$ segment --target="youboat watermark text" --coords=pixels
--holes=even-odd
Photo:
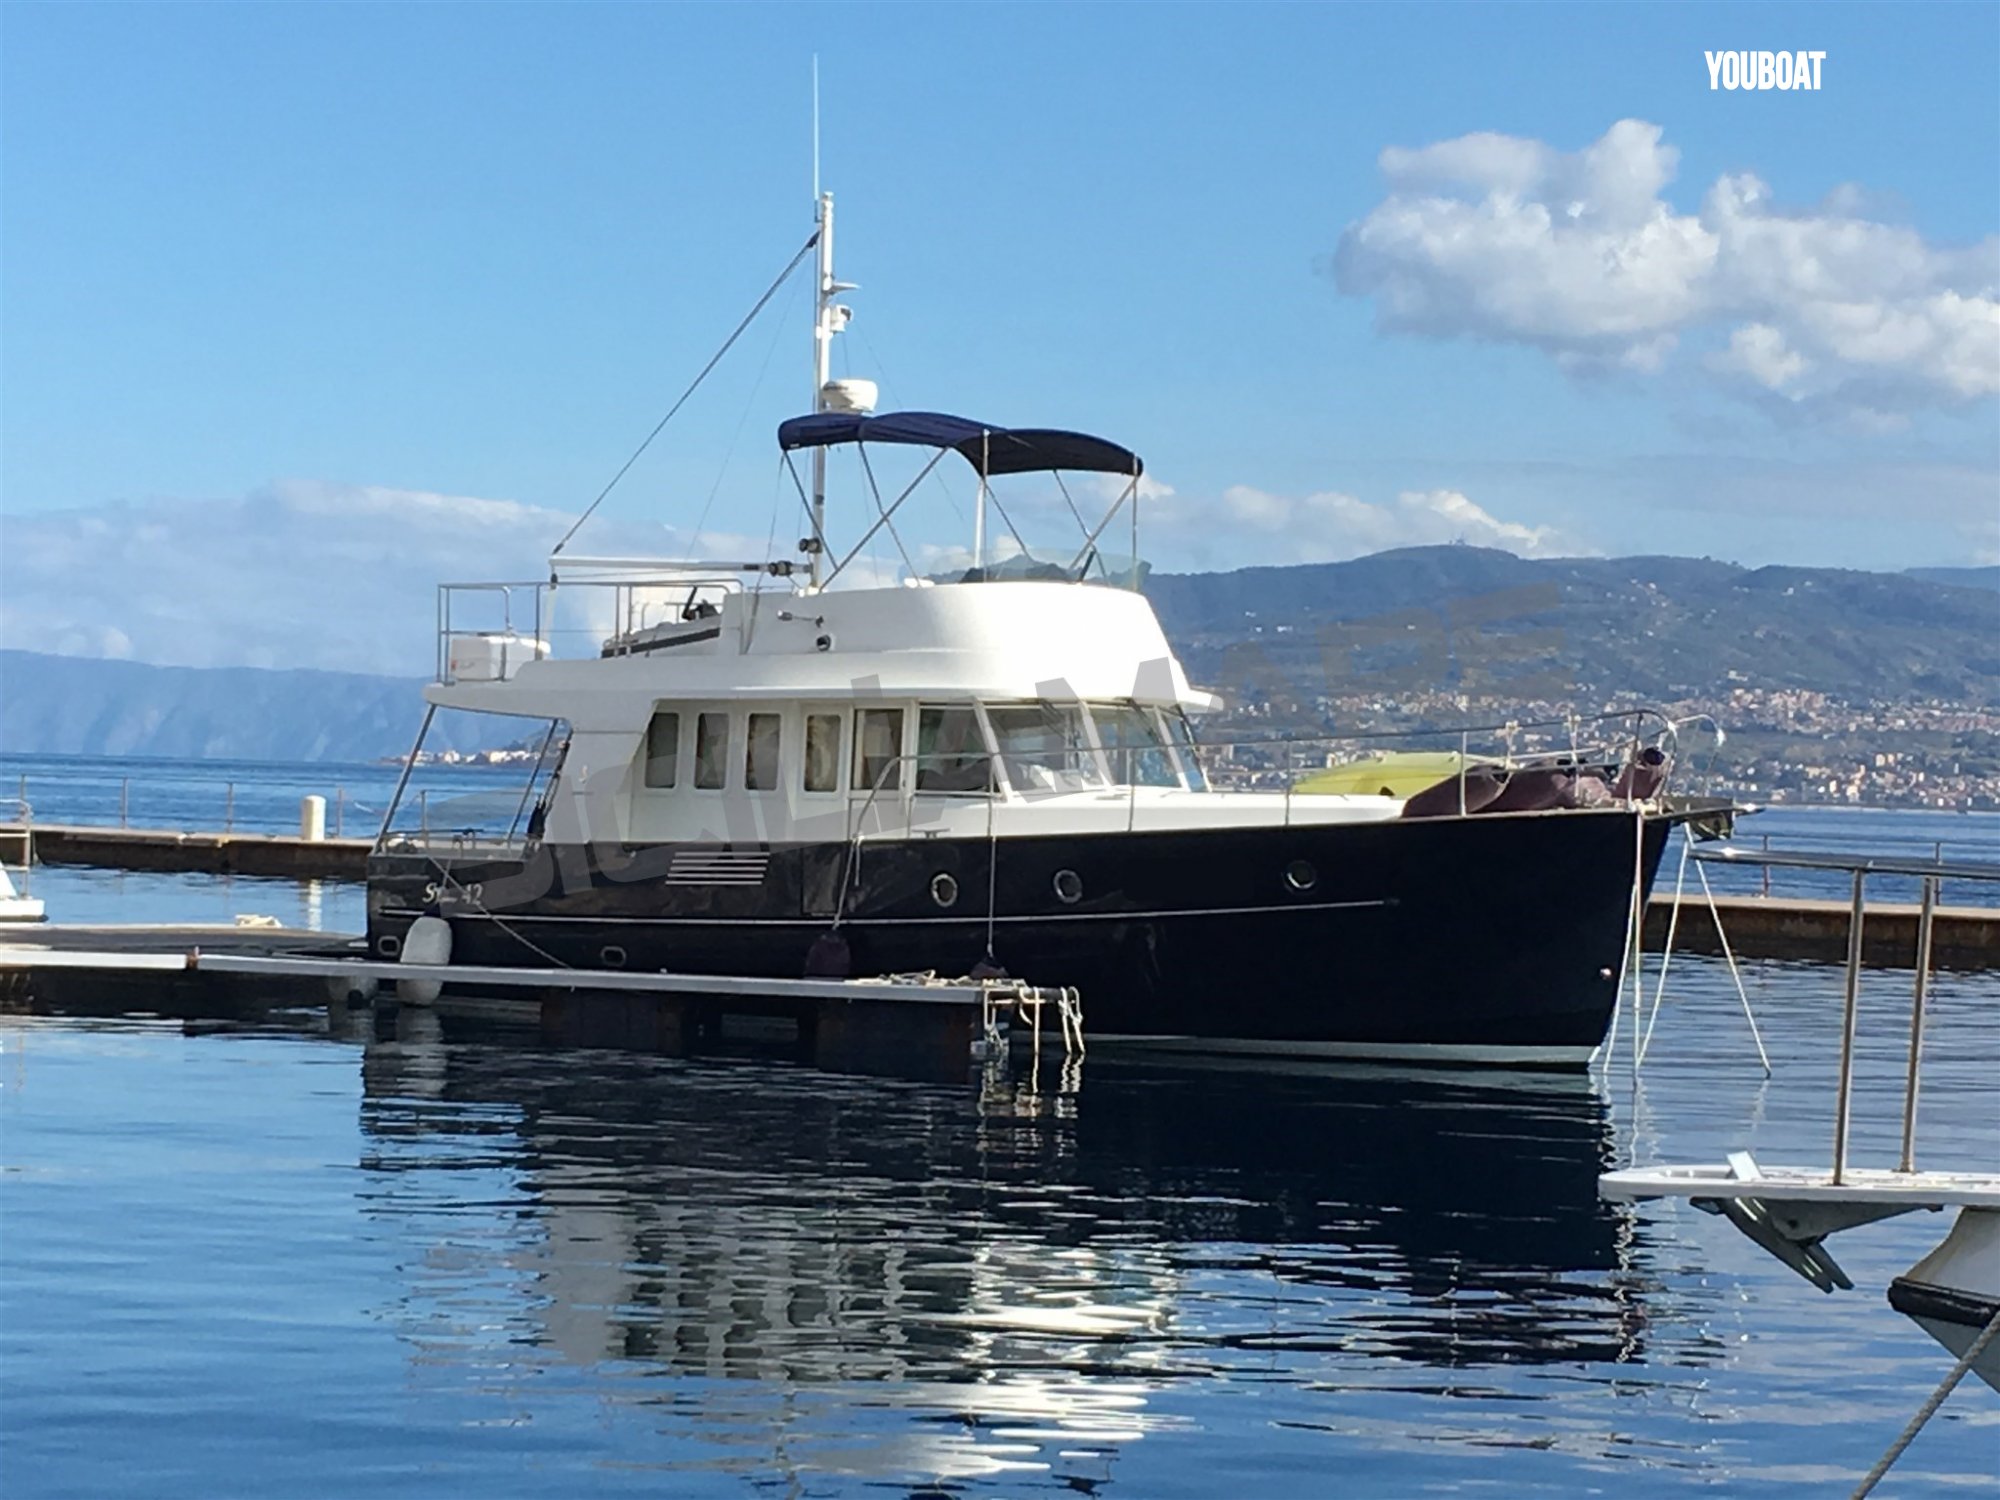
[[[1704,52],[1712,90],[1794,90],[1817,91],[1822,87],[1822,64],[1827,55],[1824,50],[1778,51],[1725,50]]]

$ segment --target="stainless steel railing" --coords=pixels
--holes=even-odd
[[[1842,1185],[1848,1158],[1866,912],[1865,883],[1872,876],[1915,877],[1921,881],[1922,895],[1916,939],[1915,967],[1903,1105],[1901,1148],[1897,1171],[1907,1173],[1915,1171],[1915,1132],[1925,1010],[1928,996],[1934,924],[1939,884],[1944,879],[2000,882],[2000,863],[1764,850],[1729,848],[1695,850],[1694,858],[1708,863],[1824,870],[1849,874],[1852,883],[1844,980],[1842,1035],[1836,1092],[1832,1174],[1833,1185]]]
[[[436,681],[504,680],[529,662],[562,655],[597,656],[644,643],[648,633],[676,623],[695,625],[710,618],[723,595],[742,591],[741,579],[721,573],[694,571],[540,580],[453,582],[438,585],[436,612]]]

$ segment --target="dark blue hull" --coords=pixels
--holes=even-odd
[[[1167,1047],[1309,1056],[1429,1056],[1445,1060],[1581,1065],[1603,1038],[1615,1003],[1634,875],[1648,889],[1676,816],[1639,819],[1625,811],[1562,812],[1306,827],[869,843],[747,847],[540,848],[524,860],[434,859],[417,852],[380,852],[371,860],[370,939],[378,953],[394,949],[411,919],[433,904],[454,923],[454,962],[513,966],[562,965],[796,978],[836,924],[853,975],[926,970],[962,975],[988,957],[1026,981],[1079,987],[1090,1035]]]

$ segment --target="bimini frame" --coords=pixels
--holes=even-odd
[[[1031,549],[991,490],[993,476],[1046,471],[1054,475],[1082,535],[1082,545],[1063,573],[1079,582],[1088,569],[1101,536],[1129,502],[1132,528],[1133,588],[1138,589],[1139,490],[1144,464],[1132,450],[1091,435],[1061,429],[1009,428],[939,412],[900,412],[869,416],[855,413],[823,411],[787,420],[779,427],[779,442],[797,489],[817,530],[807,543],[824,548],[823,510],[817,490],[810,498],[790,456],[800,448],[814,451],[816,479],[826,447],[854,444],[860,452],[879,518],[823,581],[829,584],[885,525],[894,537],[893,516],[948,451],[955,451],[972,466],[979,481],[969,579],[983,578],[988,565],[986,509],[990,500],[1024,554]],[[892,501],[885,504],[865,452],[872,443],[925,447],[936,450],[920,472]],[[1127,481],[1097,526],[1086,525],[1059,473],[1063,470],[1121,475]],[[914,573],[915,564],[897,536],[897,547]]]

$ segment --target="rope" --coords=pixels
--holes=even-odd
[[[1715,898],[1703,865],[1698,862],[1696,866],[1721,946],[1766,1077],[1770,1077],[1773,1070],[1741,976],[1740,970],[1725,931]]]
[[[1640,1026],[1644,1000],[1643,949],[1643,932],[1647,908],[1644,877],[1644,857],[1645,817],[1642,805],[1634,803],[1635,845],[1632,904],[1630,921],[1632,998],[1633,1008],[1631,1045],[1632,1073],[1635,1086],[1639,1078],[1642,1053]]]
[[[1869,1495],[1986,1349],[2000,1333],[2000,1308],[1995,1313],[1882,1457],[1868,1473],[1853,1493],[1852,1500],[1860,1500]]]
[[[1605,1078],[1609,1082],[1617,1043],[1627,975],[1633,970],[1635,953],[1642,941],[1643,905],[1641,898],[1643,867],[1643,812],[1635,814],[1635,845],[1632,893],[1628,906],[1624,947],[1614,991],[1614,1006],[1604,1050]],[[1638,1047],[1638,1012],[1635,1007],[1633,1047]],[[1461,754],[1461,784],[1463,778],[1464,758]]]
[[[1642,1065],[1650,1044],[1663,1001],[1664,991],[1682,903],[1685,873],[1693,843],[1692,835],[1683,823],[1682,830],[1684,837],[1676,879],[1674,893],[1653,1002],[1639,1050],[1638,1062]]]
[[[457,880],[448,867],[432,856],[430,862],[447,884],[458,889],[468,904],[474,907],[504,933],[557,968],[568,969],[573,967],[517,931],[490,909],[461,882]]]
[[[988,813],[987,841],[989,849],[988,890],[986,925],[985,957],[989,963],[997,964],[994,948],[997,896],[997,837],[995,825],[995,805],[998,800],[998,763],[996,757],[989,761],[988,775],[994,782],[993,792],[987,797]]]
[[[786,329],[785,320],[796,300],[796,286],[793,295],[788,300],[784,315],[774,324],[773,335],[755,382],[730,439],[716,477],[690,535],[689,554],[698,557],[706,521],[726,476],[735,451],[754,408],[777,347]],[[773,521],[775,527],[776,513],[774,504]]]
[[[670,408],[550,552],[551,558],[559,554],[572,538],[712,371],[817,243],[817,228]]]

